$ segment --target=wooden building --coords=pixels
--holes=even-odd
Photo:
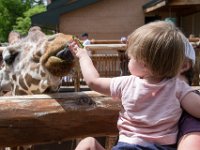
[[[47,12],[36,15],[32,17],[32,25],[36,25],[43,26],[55,29],[60,32],[70,34],[74,34],[80,36],[84,32],[89,33],[90,38],[99,39],[120,39],[120,37],[129,35],[133,30],[139,27],[144,24],[144,14],[142,6],[149,1],[147,0],[52,0],[50,4],[47,7]]]
[[[188,37],[191,33],[192,34],[199,37],[200,31],[200,0],[48,0],[47,11],[33,16],[32,19],[32,25],[37,25],[43,27],[52,29],[58,32],[69,34],[74,34],[78,36],[85,32],[89,32],[90,38],[99,39],[120,39],[120,37],[129,35],[133,30],[137,28],[146,23],[156,20],[170,20],[175,22],[182,30]]]
[[[187,37],[192,34],[195,36],[199,37],[200,35],[200,0],[152,0],[145,4],[143,7],[145,15],[145,22],[149,22],[150,21],[159,19],[164,20],[170,20],[175,22],[181,29]]]

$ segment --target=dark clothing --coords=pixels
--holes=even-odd
[[[180,120],[179,125],[179,132],[178,139],[180,139],[183,135],[193,132],[200,132],[200,119],[196,118],[192,116],[186,112],[183,112],[183,113]],[[199,91],[195,91],[195,94],[196,92],[199,96],[200,94],[200,92]]]
[[[117,145],[112,148],[112,150],[175,150],[177,149],[173,147],[175,146],[168,146],[160,145],[152,143],[150,143],[146,146],[138,145],[134,144],[130,144],[121,142],[118,142]]]

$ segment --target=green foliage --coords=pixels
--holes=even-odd
[[[24,12],[28,12],[28,10],[34,8],[32,7],[36,7],[39,4],[43,4],[43,1],[41,0],[0,0],[0,43],[2,42],[6,42],[8,37],[9,32],[13,30],[13,27],[14,25],[18,26],[18,24],[16,25],[16,21],[22,20],[25,19],[25,21],[23,21],[27,23],[23,24],[27,28],[28,27],[30,27],[30,18],[26,17],[24,19],[23,15],[25,15]],[[21,16],[21,19],[16,19],[19,18],[20,18]],[[26,14],[29,15],[31,15],[30,14]],[[31,11],[29,12],[31,13]]]
[[[0,0],[0,41],[3,42],[7,41],[7,37],[8,33],[12,30],[12,25],[15,24],[16,19],[17,17],[22,15],[25,10],[25,5],[20,1],[22,0]]]
[[[13,26],[14,30],[18,32],[22,35],[26,35],[31,25],[31,16],[32,16],[39,13],[46,11],[46,7],[43,5],[37,5],[33,7],[32,8],[25,12],[24,12],[22,17],[18,17],[16,23],[17,24]]]

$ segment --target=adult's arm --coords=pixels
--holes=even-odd
[[[188,93],[183,99],[182,98],[181,104],[184,110],[186,110],[188,113],[197,118],[200,118],[200,96],[193,92]]]

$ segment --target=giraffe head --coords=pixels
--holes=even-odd
[[[3,62],[3,67],[0,72],[0,91],[8,90],[11,86],[12,95],[23,95],[38,94],[52,91],[56,91],[60,85],[61,77],[67,75],[70,71],[74,65],[74,59],[68,48],[68,44],[72,39],[72,35],[65,35],[60,33],[50,36],[45,35],[40,29],[39,27],[32,27],[29,31],[28,36],[19,40],[13,44],[6,47],[3,51],[2,55],[4,63]]]

